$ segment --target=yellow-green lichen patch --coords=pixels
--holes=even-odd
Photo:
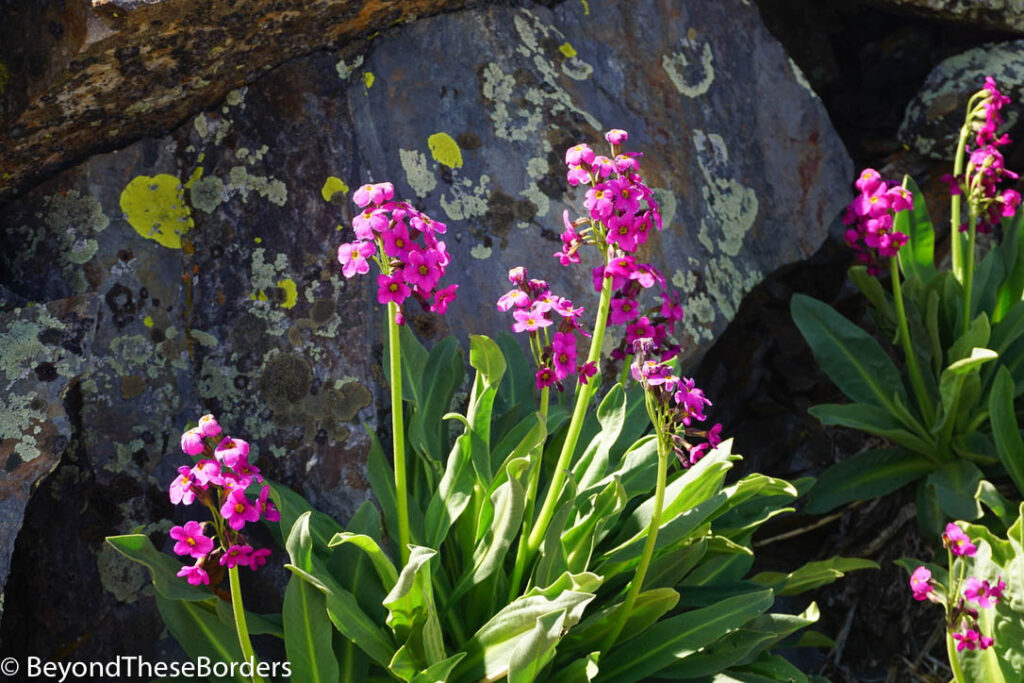
[[[154,328],[154,323],[153,318],[148,315],[143,318],[143,325],[148,328]]]
[[[365,90],[367,91],[372,88],[375,82],[375,75],[371,72],[367,72],[364,73],[362,78],[364,85]]]
[[[567,41],[559,46],[559,52],[567,58],[571,58],[576,56],[577,52],[571,44]]]
[[[807,79],[803,71],[792,58],[788,59],[794,78],[812,97],[817,98],[818,96]]]
[[[431,154],[435,161],[450,168],[460,168],[463,164],[463,160],[460,147],[456,142],[448,133],[442,132],[438,132],[428,136],[428,144]]]
[[[225,103],[229,106],[237,106],[242,104],[244,100],[244,91],[236,89],[228,92],[225,98]]]
[[[321,195],[325,201],[331,201],[336,194],[348,194],[349,188],[345,182],[334,176],[329,176],[321,189]]]
[[[399,158],[406,175],[406,181],[416,194],[420,197],[425,197],[436,188],[437,184],[436,174],[429,166],[425,155],[415,150],[410,150],[399,148]]]
[[[161,174],[154,177],[139,176],[130,181],[121,194],[119,203],[126,220],[139,235],[147,239],[151,239],[168,248],[181,249],[181,237],[189,231],[194,225],[189,208],[184,198],[182,185],[177,177],[166,174]]]
[[[584,16],[589,16],[590,12],[590,6],[588,0],[581,0],[581,3],[583,8],[583,12]]]
[[[283,308],[290,309],[294,307],[298,299],[298,294],[297,285],[294,280],[287,278],[277,282],[277,286],[285,292],[285,296],[284,301],[279,305]]]
[[[710,44],[705,41],[701,47],[696,40],[687,36],[682,39],[682,45],[680,50],[662,57],[662,66],[677,91],[690,98],[695,98],[704,94],[708,91],[715,77],[713,62],[713,55]]]
[[[185,183],[185,188],[189,189],[198,181],[203,177],[204,167],[200,165],[196,167],[196,168]]]
[[[223,201],[224,185],[223,181],[214,175],[196,180],[189,189],[189,197],[191,206],[210,215]]]

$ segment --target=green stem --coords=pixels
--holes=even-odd
[[[927,425],[932,425],[935,417],[932,402],[927,392],[917,357],[912,345],[902,292],[901,283],[897,258],[892,258],[890,262],[892,287],[897,316],[900,338],[906,358],[911,382],[921,411]]]
[[[951,262],[954,275],[959,282],[964,283],[962,244],[960,233],[960,225],[962,194],[951,195]],[[953,172],[954,178],[958,178],[963,172],[966,143],[971,130],[966,123],[961,129],[957,146]]]
[[[590,401],[599,383],[600,371],[598,366],[598,372],[589,382],[577,386],[576,402],[566,437],[554,470],[552,481],[549,487],[536,524],[531,531],[527,541],[527,550],[526,563],[527,565],[539,548],[555,510],[556,504],[561,495],[569,465],[576,447]],[[604,277],[593,335],[587,362],[597,364],[601,354],[610,306],[612,286],[612,278]],[[605,264],[607,266],[609,251],[604,251]]]
[[[964,675],[959,662],[955,641],[952,632],[947,630],[946,641],[947,653],[955,683],[965,683]]]
[[[658,468],[654,506],[640,562],[637,568],[624,603],[620,610],[614,626],[602,643],[600,650],[602,654],[607,653],[614,646],[626,623],[642,588],[646,574],[653,556],[661,521],[667,474],[667,462],[672,450],[664,435],[659,433],[658,437],[659,441]]]
[[[963,284],[964,288],[963,317],[962,331],[966,333],[970,325],[972,314],[972,297],[975,255],[977,211],[972,201],[969,206],[968,247],[966,255],[966,266]]]
[[[536,451],[534,461],[531,465],[531,469],[526,496],[526,503],[521,533],[512,577],[509,585],[508,602],[512,601],[518,596],[525,567],[527,552],[526,543],[531,527],[541,472],[543,468],[543,441]],[[540,418],[546,426],[549,407],[549,387],[545,386],[541,389],[540,408]]]
[[[232,607],[237,635],[243,656],[254,668],[252,679],[253,683],[264,683],[264,679],[255,672],[256,661],[249,635],[246,622],[237,566],[228,569]]]
[[[408,507],[402,395],[402,378],[399,327],[395,320],[398,308],[394,302],[389,302],[387,308],[387,321],[389,336],[389,354],[391,385],[391,400],[394,466],[395,478],[395,492],[398,520],[398,539],[401,567],[405,565],[409,558],[410,531]]]

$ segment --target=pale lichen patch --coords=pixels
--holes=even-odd
[[[662,66],[677,91],[690,98],[696,98],[706,93],[714,81],[715,73],[713,62],[713,54],[710,44],[706,41],[702,44],[698,41],[687,36],[682,39],[680,49],[662,57]]]
[[[427,157],[420,151],[399,148],[399,158],[406,175],[406,181],[418,197],[424,198],[437,187],[436,173],[428,166]]]
[[[481,176],[477,184],[466,178],[452,184],[451,189],[451,195],[443,194],[440,199],[440,205],[450,220],[458,221],[469,220],[482,217],[487,213],[487,202],[488,188],[491,178],[486,174]]]
[[[723,138],[716,134],[707,134],[699,130],[694,130],[694,141],[699,167],[704,180],[701,190],[708,211],[702,218],[698,239],[711,254],[717,249],[730,256],[736,256],[742,247],[745,237],[757,218],[759,205],[755,190],[725,175],[729,170],[728,152]],[[716,230],[720,234],[712,236],[712,230]]]

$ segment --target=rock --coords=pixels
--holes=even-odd
[[[984,45],[947,58],[932,70],[916,95],[908,105],[899,132],[900,141],[918,153],[936,159],[952,160],[960,129],[963,124],[967,103],[971,95],[983,87],[986,76],[992,76],[1003,92],[1011,98],[1011,103],[1003,111],[1007,123],[1003,131],[1010,130],[1020,119],[1024,97],[1024,39]]]
[[[60,167],[98,150],[109,150],[145,135],[162,132],[178,125],[192,113],[223,98],[226,93],[289,59],[332,45],[341,45],[398,23],[467,5],[467,0],[304,0],[284,4],[268,0],[228,3],[211,0],[99,0],[70,2],[48,0],[30,3],[8,3],[0,30],[0,200]]]
[[[123,623],[136,623],[153,607],[134,603],[136,575],[103,549],[102,536],[143,526],[160,546],[171,523],[185,519],[167,500],[165,488],[184,459],[176,445],[183,426],[204,412],[214,412],[229,432],[252,442],[260,468],[304,493],[316,506],[343,520],[368,496],[365,468],[369,429],[385,423],[381,367],[382,321],[370,278],[347,281],[340,274],[335,248],[352,235],[350,190],[366,181],[394,180],[400,193],[449,226],[450,281],[462,283],[460,298],[444,318],[409,309],[409,324],[428,344],[444,334],[495,333],[510,325],[494,308],[509,268],[521,264],[588,308],[594,303],[588,268],[562,269],[555,260],[563,208],[580,207],[582,195],[568,191],[561,159],[565,148],[582,140],[598,144],[604,128],[625,127],[663,206],[667,228],[644,251],[688,298],[685,340],[690,358],[706,348],[733,316],[744,294],[767,273],[815,252],[845,203],[853,168],[820,102],[746,1],[660,5],[652,0],[620,6],[594,2],[530,8],[490,7],[439,15],[385,31],[360,54],[321,52],[287,62],[162,137],[142,139],[116,152],[98,154],[23,194],[0,211],[0,263],[13,293],[33,301],[94,292],[101,300],[92,367],[80,383],[81,458],[62,467],[46,494],[76,507],[79,523],[54,531],[55,508],[40,503],[28,521],[48,539],[25,551],[20,586],[29,583],[29,567],[50,564],[48,546],[68,534],[59,562],[78,565],[93,608],[108,616],[99,624],[71,597],[65,626],[32,608],[31,596],[21,596],[18,625],[5,619],[0,634],[35,654],[83,641],[78,656],[115,654]]]
[[[86,295],[0,313],[0,381],[4,390],[0,396],[0,597],[6,583],[11,563],[11,556],[30,495],[39,482],[55,468],[72,438],[74,417],[64,408],[67,391],[77,382],[87,363],[97,316],[98,302],[96,296]],[[4,602],[0,598],[0,614]]]
[[[912,13],[936,19],[1020,34],[1024,34],[1024,6],[1017,0],[871,0],[874,5]]]

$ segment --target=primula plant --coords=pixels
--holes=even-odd
[[[391,183],[365,185],[353,197],[362,211],[352,223],[357,238],[337,250],[345,277],[368,276],[376,263],[376,299],[385,306],[387,375],[391,398],[391,458],[374,432],[366,470],[375,496],[343,527],[285,487],[268,482],[276,508],[265,507],[265,488],[255,499],[235,485],[209,493],[196,470],[212,467],[205,459],[181,472],[171,496],[209,501],[223,557],[253,558],[233,524],[251,519],[248,505],[281,510],[278,532],[291,561],[279,624],[295,681],[355,681],[393,679],[421,683],[497,680],[641,681],[654,677],[701,679],[723,672],[743,680],[807,680],[772,648],[829,641],[817,633],[804,642],[796,632],[818,620],[813,602],[799,615],[771,613],[775,597],[798,594],[875,563],[837,557],[787,572],[750,574],[754,532],[809,487],[810,481],[789,482],[755,473],[725,481],[737,460],[719,425],[706,426],[709,398],[674,366],[679,347],[672,336],[684,310],[656,267],[638,262],[637,251],[661,224],[657,203],[640,173],[639,154],[624,152],[625,131],[612,130],[607,157],[582,144],[569,149],[565,157],[570,186],[586,188],[581,216],[563,216],[562,248],[554,255],[563,268],[585,268],[597,294],[596,306],[560,296],[520,266],[508,273],[511,289],[496,302],[519,338],[471,336],[469,364],[475,371],[463,411],[449,412],[465,375],[463,356],[454,337],[425,350],[403,323],[411,300],[440,315],[454,300],[456,285],[439,287],[450,259],[442,239],[446,227],[395,197]],[[167,584],[167,571],[153,572],[157,592],[172,603],[196,573],[147,546],[150,564],[174,564],[180,585]],[[208,628],[187,635],[173,631],[186,648],[209,647]],[[622,334],[610,359],[601,356],[609,326]],[[201,542],[193,527],[181,527],[190,555]],[[275,618],[249,616],[248,623],[274,624]],[[235,620],[240,639],[247,622]]]
[[[925,564],[909,558],[898,561],[910,573],[909,584],[914,600],[929,601],[943,607],[947,654],[955,683],[1008,683],[1024,679],[1024,660],[1019,647],[1024,640],[1024,604],[1019,593],[1024,574],[1024,527],[1019,516],[1008,530],[1006,539],[999,538],[984,527],[961,522],[947,524],[941,539],[947,555],[945,566]]]
[[[953,173],[945,177],[951,193],[950,268],[935,266],[935,234],[923,197],[911,177],[900,183],[885,179],[874,169],[865,169],[855,183],[859,194],[844,213],[846,243],[855,250],[859,264],[850,269],[850,278],[870,302],[878,334],[892,339],[894,348],[887,350],[871,335],[825,304],[802,295],[793,296],[791,313],[822,368],[853,403],[815,406],[809,411],[826,424],[857,428],[888,440],[890,446],[860,453],[824,472],[809,495],[808,511],[824,512],[850,501],[880,496],[917,481],[918,520],[923,528],[937,535],[949,519],[977,520],[983,516],[982,503],[992,511],[995,525],[1004,529],[1012,520],[1012,506],[989,480],[1009,477],[1024,494],[1024,444],[1017,428],[1014,401],[1024,390],[1024,227],[1019,211],[1020,195],[1005,185],[1018,176],[1006,168],[1000,148],[1010,142],[1007,136],[996,137],[1006,99],[989,77],[983,89],[971,96],[955,153]],[[999,232],[1003,237],[981,260],[977,234]],[[889,292],[879,280],[888,274]]]

